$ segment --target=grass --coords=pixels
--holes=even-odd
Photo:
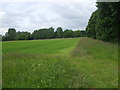
[[[40,40],[24,41],[16,41],[10,42],[12,41],[8,42],[4,42],[3,45],[3,54],[12,53],[25,53],[40,54],[58,54],[60,52],[60,54],[65,53],[64,52],[65,50],[66,54],[68,52],[73,48],[74,48],[76,44],[79,39],[78,38],[76,39],[59,39],[55,40],[57,39],[47,40]],[[64,51],[62,53],[60,51]]]
[[[0,90],[2,87],[2,42],[0,42]],[[0,39],[1,41],[1,36]]]
[[[117,45],[108,43],[101,41],[88,38],[76,38],[74,39],[62,39],[44,40],[22,41],[2,42],[3,46],[3,63],[2,61],[3,67],[3,88],[117,88],[118,86],[118,47]]]

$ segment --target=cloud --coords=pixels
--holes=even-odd
[[[73,1],[77,2],[75,1],[80,2],[88,2],[90,0],[1,0],[1,2],[65,2],[66,1],[67,2],[69,1],[72,2],[70,1],[75,2]],[[92,0],[90,1],[94,1],[96,0]]]
[[[4,35],[8,30],[8,28],[0,28],[0,35]]]
[[[73,30],[81,29],[85,29],[85,28],[90,17],[92,13],[92,12],[96,10],[95,4],[95,0],[87,1],[89,0],[56,0],[58,1],[52,0],[37,0],[36,2],[31,0],[31,2],[23,2],[28,0],[13,0],[13,2],[10,2],[7,0],[4,1],[2,0],[2,2],[0,5],[1,10],[0,11],[0,29],[0,33],[2,33],[6,31],[6,30],[2,28],[16,28],[17,31],[27,31],[32,32],[37,29],[42,28],[47,28],[52,26],[52,27],[56,28],[60,26],[64,29],[75,29]]]

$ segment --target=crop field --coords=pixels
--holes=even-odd
[[[84,37],[85,38],[81,38],[59,39],[40,40],[22,41],[10,41],[2,42],[2,73],[2,82],[3,88],[118,88],[118,46],[115,44],[113,44],[101,41],[88,38]]]

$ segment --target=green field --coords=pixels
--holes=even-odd
[[[116,44],[112,44],[101,41],[88,38],[76,38],[72,39],[60,39],[42,40],[20,41],[14,41],[2,42],[3,47],[2,51],[3,55],[2,66],[3,64],[3,74],[2,72],[3,78],[2,76],[3,82],[3,88],[117,88],[118,86],[118,47]]]

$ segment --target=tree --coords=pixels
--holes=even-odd
[[[99,8],[94,12],[93,13],[90,18],[88,24],[86,28],[87,36],[90,37],[105,41],[112,42],[118,42],[118,33],[120,26],[120,16],[119,18],[120,7],[119,3],[115,2],[116,3],[104,2],[97,2],[97,5],[95,5]]]
[[[57,38],[62,38],[63,36],[63,29],[60,27],[58,27],[56,31],[57,35]]]
[[[96,10],[96,11],[92,13],[91,18],[89,20],[88,24],[86,28],[86,32],[88,37],[92,37],[92,38],[96,39],[96,33],[97,35],[96,29],[97,25],[96,27],[98,15],[98,10]]]
[[[85,30],[81,30],[80,33],[81,33],[81,37],[86,37],[86,31]]]
[[[2,35],[0,33],[0,41],[2,41]]]
[[[73,31],[71,30],[66,29],[64,32],[64,38],[69,38],[73,37]]]
[[[16,30],[13,28],[9,28],[8,31],[9,32],[5,34],[8,34],[6,35],[9,39],[10,40],[15,40],[16,36]]]
[[[27,32],[19,32],[21,31],[17,32],[17,34],[16,39],[19,40],[30,40],[31,38],[31,33]]]
[[[52,27],[48,28],[48,36],[49,40],[50,38],[54,38],[55,37],[54,34],[54,29],[55,28]]]
[[[73,33],[73,37],[81,37],[81,33],[80,30],[75,31]]]
[[[54,38],[54,28],[52,27],[48,28],[49,29],[45,28],[37,30],[36,30],[32,33],[32,37],[35,39],[47,39]]]
[[[40,31],[39,30],[35,30],[32,34],[33,39],[40,39],[40,34],[39,33]]]

